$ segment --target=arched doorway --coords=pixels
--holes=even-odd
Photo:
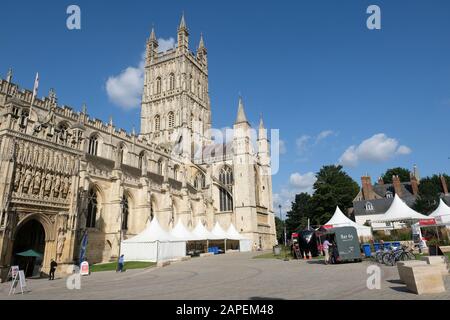
[[[16,233],[13,248],[12,265],[19,265],[20,270],[24,270],[26,277],[36,276],[39,275],[39,266],[41,266],[44,257],[45,247],[45,230],[41,223],[36,220],[32,219],[20,226]],[[32,250],[42,255],[41,257],[25,257],[16,255],[20,253],[28,250]]]

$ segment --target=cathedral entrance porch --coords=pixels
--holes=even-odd
[[[20,270],[24,270],[26,277],[39,276],[41,267],[42,266],[45,249],[45,230],[41,223],[36,220],[32,219],[21,226],[17,231],[14,243],[11,261],[11,265],[19,265]],[[41,255],[40,257],[26,256],[20,256],[19,253],[25,252],[32,250]]]

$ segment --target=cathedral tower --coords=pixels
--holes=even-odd
[[[210,143],[211,113],[208,85],[208,77],[207,52],[204,42],[203,36],[201,36],[197,54],[195,54],[189,50],[189,31],[183,14],[177,33],[177,46],[164,52],[159,52],[157,39],[153,29],[147,43],[144,82],[144,90],[142,99],[141,120],[141,135],[145,136],[152,141],[159,144],[164,143],[176,144],[182,142],[185,149],[187,144],[191,153]]]

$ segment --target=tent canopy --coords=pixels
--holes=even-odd
[[[430,219],[430,217],[419,213],[410,208],[398,195],[395,195],[394,199],[391,205],[382,218],[372,222],[391,222],[409,220],[417,220]]]
[[[338,206],[337,206],[334,214],[332,217],[325,225],[328,226],[336,227],[351,226],[356,228],[359,236],[365,236],[369,237],[372,235],[370,227],[360,225],[350,219],[342,212]]]
[[[450,218],[450,207],[446,205],[444,201],[441,199],[440,198],[440,203],[437,209],[428,216],[434,218],[445,216],[449,216]]]
[[[35,251],[30,249],[30,250],[25,251],[20,253],[15,254],[17,255],[27,257],[36,257],[41,258],[43,255]]]
[[[221,227],[218,221],[215,225],[211,232],[213,235],[221,239],[228,239],[228,235]]]
[[[180,219],[175,227],[170,231],[170,235],[176,238],[181,239],[187,241],[196,241],[201,240],[200,238],[188,230],[186,228]]]
[[[232,223],[231,223],[226,233],[227,233],[227,238],[231,240],[250,240],[239,234],[239,233],[236,229]]]
[[[191,232],[200,239],[203,240],[223,240],[224,238],[214,235],[206,229],[200,219],[199,220],[195,229]]]
[[[147,223],[147,227],[140,233],[134,237],[133,237],[122,242],[127,243],[136,243],[153,242],[157,241],[161,242],[182,241],[181,239],[174,237],[164,230],[159,223],[155,216],[150,223]]]

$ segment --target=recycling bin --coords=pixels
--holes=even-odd
[[[363,250],[366,257],[371,257],[371,245],[369,244],[363,244]]]

